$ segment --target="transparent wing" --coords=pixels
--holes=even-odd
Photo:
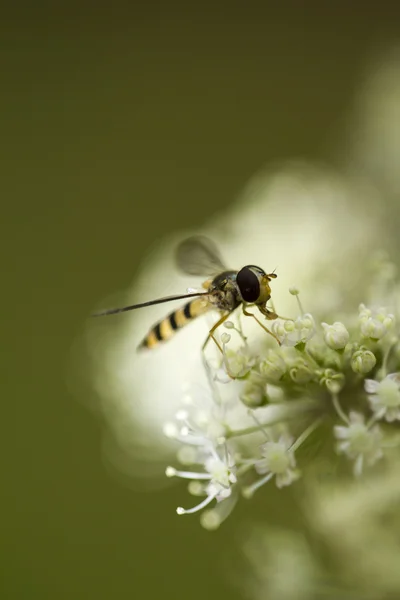
[[[216,245],[210,239],[205,236],[193,236],[181,242],[177,248],[176,259],[178,267],[184,272],[191,275],[197,275],[206,276],[227,270],[223,262]]]

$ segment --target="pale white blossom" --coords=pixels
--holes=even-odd
[[[244,345],[235,350],[226,347],[232,337],[228,333],[223,333],[221,337],[223,353],[223,366],[228,376],[233,379],[238,378],[242,378],[248,374],[255,364],[256,361],[254,356],[249,352],[249,348]]]
[[[349,333],[343,323],[339,322],[334,322],[332,326],[324,322],[321,323],[323,330],[323,335],[325,343],[332,349],[336,350],[340,350],[345,347],[349,340]]]
[[[265,376],[268,381],[272,383],[278,382],[283,376],[286,372],[288,367],[282,355],[276,350],[271,349],[266,352],[265,357],[261,361],[259,365],[259,369],[261,374]]]
[[[379,340],[391,329],[394,323],[394,314],[389,313],[387,309],[383,307],[370,309],[363,304],[360,304],[359,309],[359,321],[361,333],[364,337]]]
[[[271,328],[272,332],[277,336],[282,345],[291,346],[296,346],[299,344],[303,344],[310,340],[315,335],[315,324],[313,316],[309,313],[303,315],[296,318],[296,320],[287,319],[287,320],[278,319],[273,322]]]
[[[348,458],[354,460],[354,474],[357,476],[361,475],[365,463],[370,466],[372,465],[383,456],[382,446],[382,434],[380,428],[376,425],[369,427],[365,422],[364,415],[354,411],[349,414],[349,420],[348,424],[344,426],[340,425],[334,427],[334,435],[338,441],[337,446],[337,452],[346,454]]]
[[[289,485],[300,477],[300,473],[296,466],[296,461],[293,446],[294,439],[286,434],[282,434],[277,441],[267,441],[261,448],[261,452],[262,458],[255,462],[255,468],[258,473],[265,476],[254,483],[254,484],[244,489],[244,495],[249,498],[254,492],[254,491],[269,481],[275,476],[275,481],[278,489]]]
[[[191,514],[201,510],[215,499],[220,502],[230,497],[232,492],[232,486],[236,483],[235,466],[233,459],[229,453],[225,444],[215,448],[210,445],[205,448],[206,452],[202,465],[202,471],[186,471],[178,470],[171,466],[167,466],[166,473],[167,477],[174,477],[174,476],[197,481],[199,484],[195,489],[197,495],[202,493],[206,496],[202,501],[192,508],[186,509],[178,506],[177,511],[178,515]]]
[[[368,400],[373,411],[377,419],[384,419],[388,422],[392,422],[396,420],[400,420],[400,373],[393,373],[388,375],[380,382],[369,379],[365,380],[364,386],[365,390],[368,394]]]

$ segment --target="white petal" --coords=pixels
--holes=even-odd
[[[376,381],[371,379],[366,379],[364,383],[364,388],[367,393],[375,393],[378,391],[380,383]]]
[[[385,418],[387,422],[392,422],[396,420],[400,420],[400,411],[398,407],[394,408],[390,408],[385,411],[386,413]]]
[[[368,396],[368,400],[370,404],[370,405],[374,407],[379,405],[380,407],[382,404],[382,402],[379,396],[375,394]]]
[[[349,452],[350,444],[350,442],[348,441],[342,441],[344,442],[339,442],[337,445],[337,451],[340,453],[348,453],[350,456],[351,452]]]
[[[268,466],[268,461],[265,459],[261,459],[255,463],[255,469],[259,475],[264,474],[265,474],[270,471],[269,467]]]
[[[383,418],[386,414],[387,416],[387,408],[385,407],[375,406],[377,407],[372,407],[372,409],[375,413],[375,418],[379,420]],[[386,419],[387,421],[389,420],[386,415]]]
[[[351,424],[364,424],[365,420],[364,415],[363,415],[360,413],[353,411],[351,411],[349,415],[349,417]]]
[[[301,472],[290,469],[288,469],[285,473],[277,474],[276,477],[276,487],[281,488],[289,485],[300,477],[300,473]]]
[[[336,438],[340,440],[344,440],[348,439],[349,435],[349,428],[345,426],[334,426],[334,434]]]

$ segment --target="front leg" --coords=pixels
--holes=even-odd
[[[261,322],[254,314],[247,311],[244,304],[242,304],[242,308],[243,312],[244,315],[253,317],[260,326],[277,341],[280,346],[282,344],[281,343],[277,336],[262,324]],[[273,320],[279,317],[277,315],[271,311],[269,311],[265,306],[263,310],[259,307],[261,312],[270,320]]]
[[[277,314],[266,307],[264,307],[258,306],[259,309],[261,313],[265,316],[267,320],[274,320],[278,318],[280,318]]]
[[[202,347],[202,351],[204,354],[204,352],[209,340],[211,339],[214,341],[223,356],[223,351],[221,346],[216,338],[214,334],[218,327],[223,324],[223,323],[228,317],[231,313],[232,312],[226,312],[226,313],[221,316],[221,317],[214,325],[210,330],[208,335]]]
[[[267,319],[268,320],[274,320],[278,318],[284,320],[293,320],[292,318],[284,317],[272,311],[265,306],[257,305],[260,311]]]

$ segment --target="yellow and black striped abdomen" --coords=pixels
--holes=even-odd
[[[147,348],[152,348],[156,346],[161,342],[169,340],[177,330],[181,328],[198,316],[213,308],[213,305],[203,298],[196,298],[170,314],[154,326],[140,344],[138,349]]]

